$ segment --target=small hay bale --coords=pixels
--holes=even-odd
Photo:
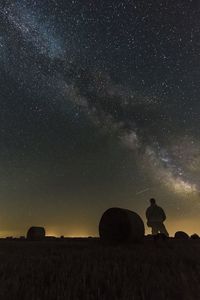
[[[179,239],[184,240],[189,239],[189,235],[186,233],[182,231],[177,231],[174,236],[175,239]]]
[[[99,225],[99,233],[101,240],[112,242],[126,242],[131,241],[135,242],[140,241],[144,238],[144,224],[142,220],[138,214],[132,211],[125,209],[115,207],[109,209],[105,211],[101,218]]]
[[[195,233],[196,234],[192,234],[190,237],[190,239],[199,239],[199,235]]]
[[[27,239],[30,240],[34,241],[43,240],[45,237],[45,229],[42,227],[34,227],[34,226],[30,228],[29,229],[27,233]]]

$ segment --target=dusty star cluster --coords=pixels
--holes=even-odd
[[[199,55],[200,36],[199,5],[196,1],[179,0],[172,3],[168,1],[115,1],[43,0],[5,0],[0,2],[0,78],[1,160],[2,166],[0,174],[3,194],[10,199],[14,199],[8,187],[13,186],[13,193],[24,199],[27,194],[36,195],[34,199],[42,197],[38,186],[46,191],[43,202],[47,201],[49,189],[61,194],[61,202],[65,202],[70,188],[76,186],[70,193],[81,190],[81,184],[90,186],[95,177],[94,189],[91,195],[95,198],[101,185],[106,191],[108,180],[111,195],[115,190],[116,186],[130,194],[130,185],[133,194],[149,197],[157,185],[163,195],[171,193],[176,205],[176,198],[186,195],[194,199],[198,198],[200,186],[199,180],[200,172],[200,133],[199,120],[200,110],[199,93],[200,62]],[[24,211],[32,205],[35,200],[26,205],[23,199]],[[65,182],[71,182],[68,189]],[[79,194],[71,198],[79,198]],[[58,190],[55,185],[63,188]]]

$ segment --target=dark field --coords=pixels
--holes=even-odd
[[[177,240],[161,241],[145,241],[141,244],[120,246],[110,246],[102,245],[98,239],[68,239],[65,240],[37,242],[19,241],[0,241],[0,299],[4,300],[15,299],[38,300],[65,299],[69,300],[88,299],[107,299],[111,300],[124,299],[128,300],[141,299],[171,299],[200,299],[200,240],[176,241]]]

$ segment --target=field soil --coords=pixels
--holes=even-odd
[[[159,241],[145,240],[141,243],[137,244],[117,245],[109,245],[103,244],[97,239],[59,239],[55,241],[30,242],[28,241],[8,241],[4,240],[0,241],[0,299],[5,300],[78,300],[82,300],[86,299],[91,300],[135,300],[146,299],[150,300],[175,299],[185,300],[194,299],[200,299],[200,240],[193,240],[181,241],[177,240]]]

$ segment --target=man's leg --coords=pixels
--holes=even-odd
[[[166,229],[165,225],[162,223],[159,224],[159,229],[160,233],[162,233],[166,235],[167,236],[169,236],[169,234]]]
[[[157,224],[153,224],[152,227],[152,235],[154,235],[158,234],[158,228]]]

